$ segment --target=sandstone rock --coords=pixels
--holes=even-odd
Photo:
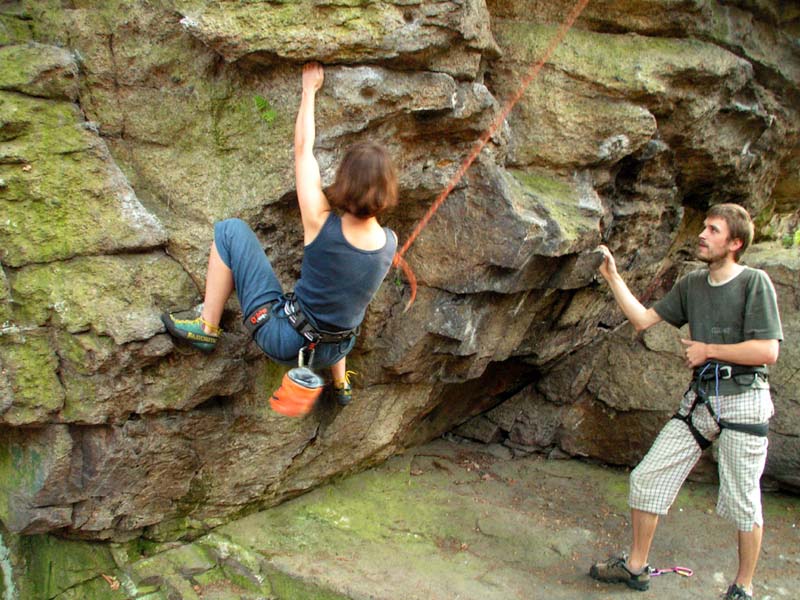
[[[500,427],[485,416],[480,415],[453,429],[453,433],[459,436],[487,444],[493,444],[501,442],[505,436],[503,431]]]
[[[707,204],[733,198],[756,216],[759,240],[791,238],[800,222],[796,204],[797,58],[793,30],[796,13],[768,0],[719,4],[689,0],[592,2],[505,122],[501,122],[406,257],[419,279],[418,301],[405,313],[409,285],[393,272],[372,304],[349,366],[358,372],[355,401],[344,410],[325,399],[308,418],[294,422],[271,414],[266,402],[285,370],[268,362],[242,332],[238,303],[232,298],[222,319],[226,334],[211,356],[177,346],[163,333],[158,314],[198,303],[215,220],[239,216],[252,225],[288,291],[298,276],[303,248],[293,171],[292,136],[300,90],[299,65],[313,59],[325,61],[326,83],[317,97],[317,156],[325,186],[349,143],[369,138],[385,145],[400,169],[401,205],[385,220],[404,241],[435,198],[449,184],[571,8],[566,2],[458,0],[417,4],[402,1],[205,3],[201,1],[78,3],[20,1],[0,9],[0,119],[0,403],[2,476],[0,520],[16,531],[55,531],[82,538],[171,540],[195,535],[243,511],[276,504],[334,477],[375,463],[480,416],[476,434],[528,452],[569,453],[627,465],[637,461],[687,385],[676,332],[665,326],[635,337],[596,274],[599,242],[609,245],[634,293],[650,305],[686,270]],[[796,262],[772,247],[752,250],[776,281],[787,339],[772,375],[777,408],[768,477],[792,490],[796,427]],[[106,582],[93,579],[61,594],[67,599]]]
[[[638,463],[650,447],[658,432],[669,417],[671,413],[650,411],[643,414],[637,411],[615,411],[600,403],[593,402],[585,396],[583,400],[571,406],[564,414],[559,444],[568,454],[595,458],[602,456],[604,460],[614,464],[633,465]]]
[[[586,193],[578,183],[566,182],[526,171],[500,171],[488,165],[480,165],[481,177],[469,175],[474,191],[466,196],[455,192],[436,214],[441,226],[432,225],[415,244],[415,253],[441,257],[436,261],[426,261],[414,265],[416,276],[428,285],[444,288],[460,294],[490,291],[509,294],[529,289],[547,287],[551,278],[567,264],[560,259],[594,247],[599,241],[599,219],[602,211],[595,195]],[[492,227],[474,228],[473,222],[492,223]]]
[[[0,330],[4,334],[9,331],[12,327],[10,320],[11,316],[11,306],[10,302],[11,298],[7,279],[4,271],[0,268]]]
[[[798,391],[797,378],[800,371],[800,347],[794,341],[800,333],[800,306],[797,302],[796,284],[800,275],[800,255],[795,248],[785,249],[774,243],[762,245],[758,243],[744,255],[743,262],[755,268],[761,268],[768,273],[776,289],[784,336],[777,365],[770,367],[770,385],[776,397],[787,404],[787,415],[795,415],[785,421],[787,428],[782,431],[787,434],[796,434],[800,429],[800,420],[797,415],[796,407],[800,402],[800,392]],[[776,410],[776,419],[782,420],[781,411]]]
[[[778,482],[781,488],[796,493],[800,492],[800,479],[798,475],[800,448],[797,434],[783,435],[776,433],[771,433],[769,437],[769,453],[764,475]]]
[[[488,23],[488,14],[483,0],[469,0],[465,2],[447,2],[415,6],[400,2],[383,1],[371,3],[365,7],[347,4],[306,2],[263,6],[252,4],[223,8],[191,1],[176,1],[177,9],[184,15],[180,23],[190,32],[223,56],[229,62],[253,54],[292,60],[306,60],[313,58],[324,62],[337,61],[355,62],[379,59],[389,61],[399,59],[424,64],[424,57],[433,51],[458,44],[480,51],[497,51]]]
[[[0,47],[0,89],[19,92],[29,96],[76,101],[78,96],[78,65],[70,52],[65,49],[34,43],[23,45],[10,45]]]
[[[366,129],[375,121],[390,118],[393,113],[407,114],[453,110],[456,91],[455,81],[448,75],[432,73],[406,74],[369,66],[356,67],[343,67],[331,70],[325,77],[330,87],[331,107],[346,105],[348,109],[347,120],[321,134],[320,143],[324,148],[325,140]],[[327,103],[323,103],[323,112]]]
[[[0,370],[3,376],[3,381],[0,385],[0,424],[21,425],[46,422],[64,405],[65,392],[57,373],[59,365],[58,357],[51,347],[51,342],[47,335],[42,332],[33,331],[12,335],[0,336]]]
[[[7,132],[0,153],[6,187],[0,193],[0,201],[5,217],[0,223],[0,257],[5,264],[16,267],[31,263],[67,259],[79,255],[120,252],[125,250],[153,248],[166,242],[165,232],[156,218],[143,207],[117,165],[113,162],[103,141],[82,121],[76,105],[0,92],[0,114]]]
[[[525,335],[528,325],[540,314],[548,311],[555,299],[530,293],[510,294],[496,297],[494,306],[487,303],[483,295],[458,296],[425,288],[420,290],[413,311],[391,322],[383,334],[393,342],[380,357],[381,364],[392,373],[405,375],[407,381],[436,380],[447,382],[461,382],[481,376],[490,363],[507,360]]]
[[[72,504],[79,498],[80,474],[73,469],[76,458],[73,441],[66,426],[54,425],[36,429],[22,429],[3,427],[3,441],[0,453],[0,469],[3,474],[0,485],[0,518],[12,532],[29,534],[46,532],[70,526],[73,509]]]
[[[116,345],[138,340],[146,340],[164,330],[158,314],[164,310],[190,307],[197,298],[195,286],[175,262],[160,252],[131,255],[89,257],[43,265],[34,265],[18,270],[10,280],[11,291],[20,308],[14,311],[14,319],[20,326],[31,327],[54,324],[71,333],[80,333],[92,329],[98,334],[112,337]]]
[[[64,337],[59,342],[58,351],[62,361],[60,375],[64,388],[64,404],[57,418],[62,421],[98,424],[110,422],[123,422],[133,415],[152,414],[170,410],[185,410],[193,408],[214,397],[235,395],[249,387],[249,373],[243,361],[241,344],[245,341],[238,337],[234,343],[229,338],[220,343],[220,350],[226,353],[224,360],[214,360],[198,353],[183,355],[174,352],[173,342],[165,335],[157,336],[144,343],[131,343],[121,348],[114,346],[110,339],[93,337],[90,333]],[[88,370],[84,368],[98,358],[98,354],[103,355],[99,365]]]
[[[508,432],[508,441],[516,447],[524,447],[541,450],[554,446],[559,440],[559,430],[562,425],[564,411],[557,406],[547,402],[539,394],[531,394]]]
[[[797,462],[798,452],[796,441],[800,435],[800,393],[798,389],[798,374],[800,370],[800,347],[794,342],[800,335],[800,306],[797,301],[796,285],[800,274],[800,256],[796,248],[786,249],[774,244],[755,245],[743,256],[743,261],[752,267],[764,269],[770,276],[776,289],[784,336],[777,364],[770,367],[770,385],[776,413],[771,421],[770,446],[766,471],[766,475],[777,481],[781,487],[795,491],[800,490],[800,483],[797,477]]]

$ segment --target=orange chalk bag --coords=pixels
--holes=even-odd
[[[298,366],[291,369],[285,374],[279,387],[273,392],[269,402],[272,410],[282,415],[290,417],[302,417],[308,414],[313,408],[320,395],[325,384],[324,379],[311,369],[314,352],[313,347],[305,347],[300,349],[298,357]],[[305,350],[310,350],[308,367],[304,365],[304,354]]]

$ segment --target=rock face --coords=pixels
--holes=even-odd
[[[248,341],[235,299],[224,316],[225,337],[211,356],[176,347],[159,322],[159,312],[199,303],[214,221],[236,215],[253,225],[288,292],[297,276],[302,252],[300,217],[294,198],[292,138],[304,61],[325,62],[325,85],[317,98],[317,155],[327,185],[348,143],[367,138],[384,143],[400,169],[402,203],[386,220],[403,241],[551,40],[572,3],[515,0],[220,2],[196,0],[73,2],[20,0],[0,6],[0,521],[12,534],[52,532],[90,539],[171,539],[193,535],[243,512],[275,504],[343,473],[363,468],[460,425],[460,434],[506,443],[523,451],[554,451],[632,465],[640,458],[686,385],[675,332],[664,326],[636,339],[595,274],[598,242],[609,244],[635,293],[648,303],[661,296],[690,264],[692,242],[709,204],[732,200],[744,204],[758,220],[758,243],[745,262],[768,270],[778,290],[786,340],[772,378],[776,405],[767,475],[787,490],[797,491],[800,429],[798,286],[800,52],[795,39],[800,11],[784,2],[593,1],[406,256],[420,283],[417,301],[407,313],[408,284],[391,273],[371,306],[350,365],[358,374],[354,403],[342,410],[326,399],[304,420],[285,419],[268,411],[267,399],[283,374]]]

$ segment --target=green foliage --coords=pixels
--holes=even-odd
[[[268,100],[260,95],[255,95],[253,98],[255,106],[261,119],[266,123],[269,124],[273,123],[277,115],[277,113]]]

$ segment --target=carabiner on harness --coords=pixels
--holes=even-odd
[[[308,369],[312,368],[313,361],[315,353],[316,343],[313,342],[300,348],[298,355],[298,367],[302,367],[306,366],[304,359],[304,352],[309,350],[308,365]]]

